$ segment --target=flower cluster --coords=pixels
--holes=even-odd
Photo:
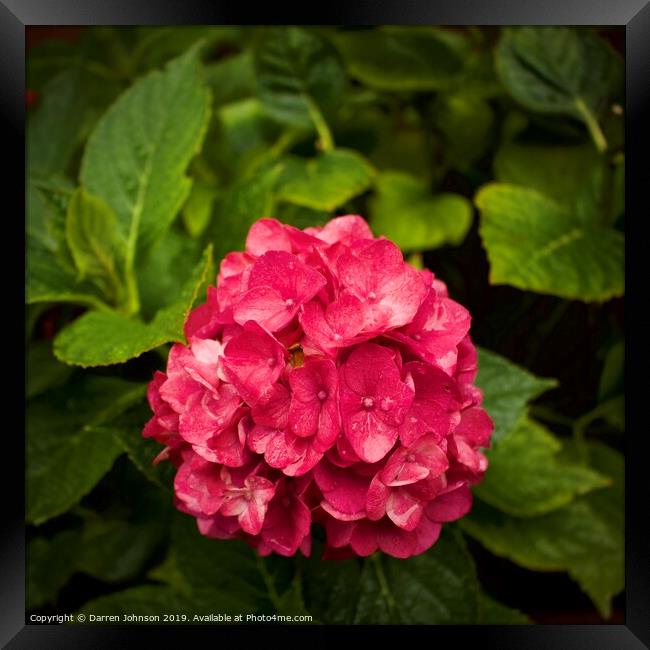
[[[196,517],[201,534],[220,539],[242,538],[262,554],[310,553],[312,523],[320,524],[326,532],[326,557],[365,556],[379,549],[400,559],[424,552],[438,539],[442,524],[464,516],[471,507],[470,485],[480,481],[488,464],[480,449],[489,446],[493,423],[480,405],[483,395],[474,385],[477,355],[469,336],[470,313],[448,297],[445,285],[430,272],[409,266],[393,242],[374,237],[362,217],[344,216],[333,219],[323,227],[300,230],[267,218],[254,223],[248,235],[245,252],[230,253],[222,260],[216,286],[208,288],[207,301],[191,312],[184,327],[188,345],[175,344],[170,352],[166,374],[157,372],[147,395],[154,414],[142,434],[166,445],[158,459],[168,458],[176,465],[175,490],[177,508]]]

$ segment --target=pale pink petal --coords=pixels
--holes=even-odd
[[[395,525],[407,531],[412,531],[419,523],[424,509],[421,501],[413,497],[407,490],[401,489],[396,489],[391,491],[386,503],[386,512],[388,516]]]

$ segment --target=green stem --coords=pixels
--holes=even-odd
[[[282,608],[282,604],[281,599],[276,589],[272,578],[267,569],[261,556],[257,556],[257,562],[259,571],[262,576],[268,592],[269,598],[276,611],[280,611]]]
[[[582,99],[576,99],[575,106],[582,117],[588,129],[594,143],[599,152],[603,153],[607,151],[608,145],[607,141],[598,122],[592,113]]]
[[[309,100],[309,112],[317,131],[322,149],[324,152],[331,151],[334,147],[334,141],[330,129],[317,105],[311,100]]]
[[[300,132],[295,129],[287,129],[280,135],[272,146],[269,151],[271,157],[279,157],[287,151],[300,137]]]
[[[395,609],[396,604],[390,591],[381,561],[381,557],[379,553],[375,553],[371,557],[380,587],[382,595],[388,604],[390,609]]]
[[[140,310],[139,292],[135,275],[133,264],[129,264],[126,269],[126,315],[136,315]]]

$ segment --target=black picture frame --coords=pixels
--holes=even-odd
[[[6,188],[17,196],[12,225],[24,236],[21,220],[14,217],[24,208],[24,180],[25,142],[25,27],[39,25],[100,25],[247,24],[253,16],[255,24],[366,24],[517,25],[623,25],[626,33],[626,136],[628,157],[626,191],[628,223],[626,278],[628,304],[635,314],[628,331],[626,367],[630,376],[643,378],[642,332],[645,324],[641,308],[643,275],[641,266],[636,273],[635,247],[644,245],[640,230],[643,183],[648,168],[642,157],[650,150],[645,119],[650,85],[650,0],[457,0],[449,1],[425,0],[327,1],[318,16],[307,16],[306,5],[289,8],[271,4],[253,8],[223,0],[161,0],[154,3],[141,0],[0,0],[0,85]],[[453,644],[480,643],[485,647],[514,648],[628,649],[650,647],[650,544],[647,537],[650,488],[643,471],[647,457],[637,450],[646,431],[630,413],[638,401],[639,382],[628,381],[627,420],[631,425],[626,440],[626,596],[624,625],[507,626],[437,628],[426,633],[430,644],[445,638]],[[24,477],[11,477],[10,466],[24,468],[25,444],[17,429],[24,420],[18,415],[16,426],[5,427],[2,479],[4,500],[3,532],[0,543],[0,646],[11,648],[107,648],[136,646],[157,631],[150,627],[45,625],[25,624]],[[19,281],[15,312],[6,304],[5,319],[11,323],[4,345],[19,350],[6,341],[22,340],[24,330],[21,319],[7,317],[11,313],[22,313],[23,290]],[[253,628],[265,635],[278,629],[286,639],[313,636],[326,641],[331,631],[312,627]],[[239,642],[252,629],[212,626],[206,632],[223,643]],[[20,381],[8,380],[3,395],[8,406],[19,405]],[[12,283],[16,273],[16,258],[2,254],[5,287]],[[188,625],[182,631],[186,644],[207,629]],[[346,628],[346,638],[352,640],[368,631]],[[409,630],[389,629],[404,639]]]

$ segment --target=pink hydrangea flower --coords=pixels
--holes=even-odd
[[[196,518],[200,533],[216,539],[243,539],[262,554],[310,554],[312,525],[323,526],[326,536],[325,557],[365,556],[379,550],[401,559],[424,552],[437,541],[442,525],[466,515],[472,504],[471,486],[481,480],[488,463],[482,450],[489,447],[493,424],[481,405],[482,393],[474,384],[478,359],[469,334],[471,315],[448,295],[446,285],[429,271],[419,271],[407,264],[398,248],[386,238],[375,238],[363,218],[352,215],[334,218],[323,227],[300,229],[262,218],[249,231],[244,252],[232,252],[222,259],[216,285],[208,288],[207,299],[190,313],[184,329],[188,345],[173,345],[165,373],[157,372],[149,385],[148,399],[154,415],[142,432],[165,446],[154,462],[169,459],[177,468],[174,484],[177,508]]]

